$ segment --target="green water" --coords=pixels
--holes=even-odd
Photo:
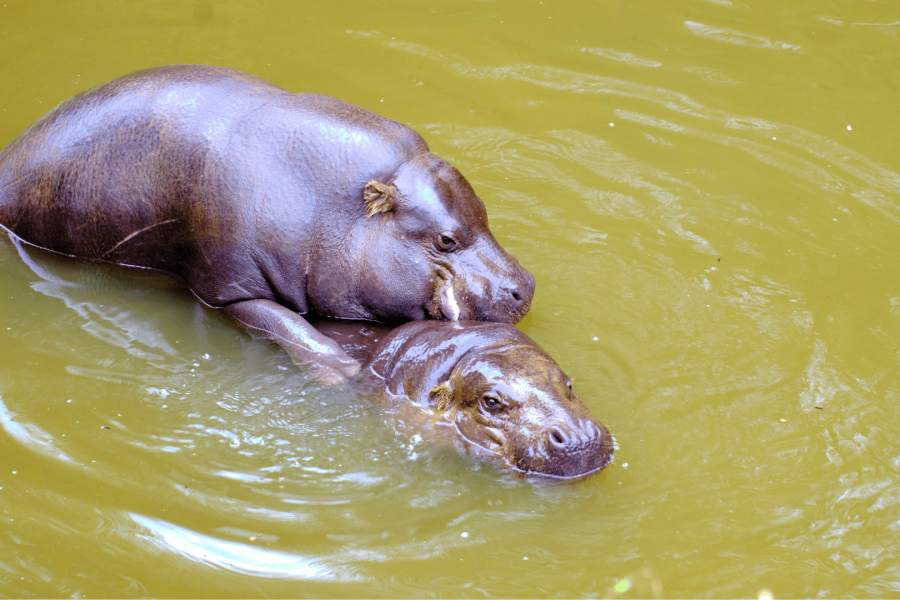
[[[722,597],[897,597],[900,593],[900,418],[896,413],[900,394],[900,188],[897,101],[900,90],[900,6],[891,1],[486,2],[4,2],[0,7],[0,145],[5,145],[41,114],[74,93],[136,69],[171,63],[208,63],[245,70],[293,91],[327,93],[409,124],[466,175],[486,202],[495,235],[538,279],[533,310],[520,325],[574,377],[578,394],[618,439],[617,461],[598,477],[572,486],[537,487],[418,439],[396,421],[349,393],[312,385],[274,345],[252,339],[164,277],[32,254],[30,268],[4,236],[0,253],[0,596],[209,596]]]

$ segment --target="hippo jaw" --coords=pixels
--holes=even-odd
[[[566,419],[556,422],[536,436],[537,441],[529,444],[527,440],[512,444],[512,451],[515,452],[513,468],[524,474],[554,479],[580,479],[588,477],[599,472],[611,461],[613,453],[613,441],[610,433],[604,425],[592,417],[578,419]]]
[[[609,431],[599,422],[591,423],[578,439],[589,442],[561,464],[557,457],[553,456],[554,451],[565,451],[569,435],[561,433],[562,428],[556,428],[547,436],[540,436],[550,440],[543,443],[524,444],[518,447],[509,440],[502,430],[485,425],[481,436],[477,432],[465,431],[465,426],[457,418],[453,423],[456,432],[464,442],[481,450],[502,462],[504,466],[524,477],[570,481],[585,479],[600,472],[612,459],[613,445]]]
[[[523,477],[569,481],[583,479],[599,472],[612,460],[614,442],[607,428],[592,416],[570,387],[570,381],[549,357],[533,347],[503,348],[503,353],[482,353],[473,359],[463,359],[451,373],[447,381],[431,389],[430,399],[452,424],[463,442],[484,452]]]
[[[477,413],[466,418],[464,411],[456,411],[452,422],[457,433],[463,441],[484,451],[500,461],[503,465],[524,477],[574,481],[587,478],[599,472],[609,464],[613,455],[613,444],[611,435],[604,425],[592,417],[584,419],[556,418],[546,428],[536,428],[509,426],[490,421]]]

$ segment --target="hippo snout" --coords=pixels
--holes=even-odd
[[[604,439],[603,433],[595,423],[587,422],[580,428],[573,431],[572,428],[559,426],[553,428],[547,433],[546,440],[549,456],[563,461],[570,460],[574,457],[583,457],[588,461],[598,458],[600,448]]]
[[[530,305],[532,299],[534,294],[536,285],[534,276],[524,268],[520,268],[521,273],[518,277],[507,290],[511,299],[510,304],[515,310],[519,310],[524,306]]]
[[[550,426],[536,442],[519,454],[516,466],[523,471],[540,476],[547,476],[555,478],[576,478],[589,475],[602,469],[611,461],[613,453],[613,445],[611,436],[607,428],[601,423],[593,419],[584,419],[574,423],[560,423]]]
[[[527,303],[530,304],[533,297],[534,299],[534,275],[522,268],[522,274],[519,278],[518,285],[510,290],[510,294],[517,303],[521,306]]]
[[[522,319],[527,313],[530,308],[535,291],[536,284],[534,276],[516,262],[514,258],[509,257],[512,263],[510,271],[495,279],[489,284],[494,290],[493,297],[491,301],[482,305],[476,312],[477,320],[488,321],[515,323]]]

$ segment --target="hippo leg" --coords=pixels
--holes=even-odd
[[[361,364],[345,353],[336,342],[317,331],[300,315],[272,301],[261,299],[255,299],[227,305],[222,310],[237,321],[252,330],[277,343],[285,349],[294,363],[308,370],[316,379],[328,384],[338,383],[355,375],[361,368]]]

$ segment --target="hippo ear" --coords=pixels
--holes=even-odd
[[[395,195],[396,189],[393,185],[384,184],[372,179],[365,187],[363,196],[365,201],[368,206],[367,213],[367,218],[376,214],[391,211],[394,207]]]
[[[429,393],[429,402],[436,407],[437,411],[443,411],[450,407],[452,392],[449,382],[445,382],[433,387]]]

